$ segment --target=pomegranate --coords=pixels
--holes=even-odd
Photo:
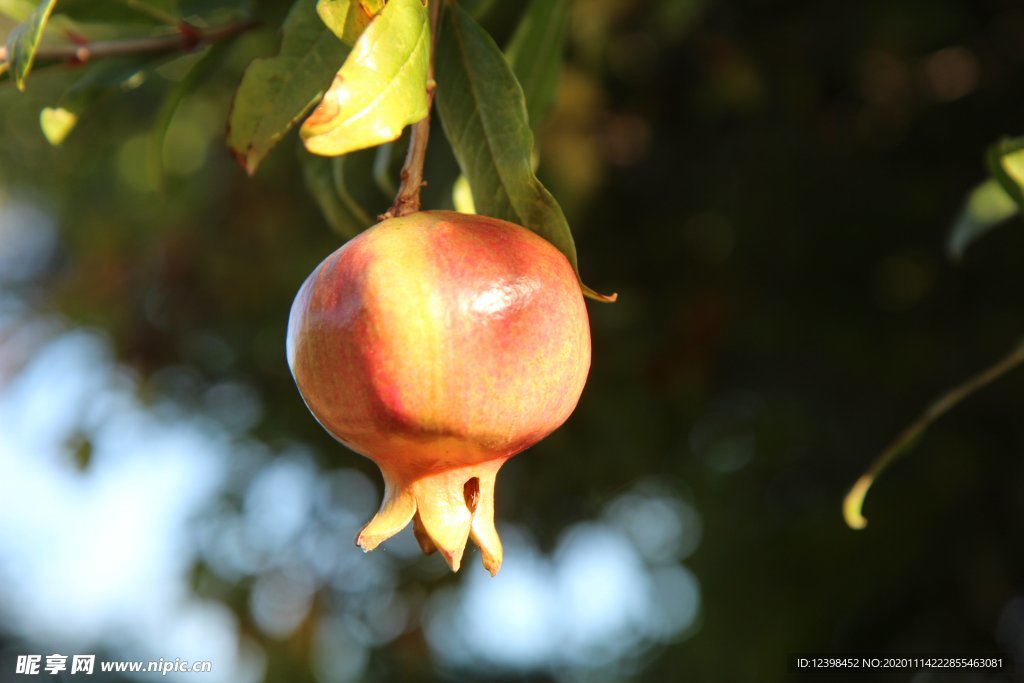
[[[494,485],[498,469],[512,456],[531,446],[562,424],[575,408],[588,374],[591,353],[588,317],[578,279],[566,258],[546,240],[515,224],[480,216],[433,210],[385,220],[354,238],[324,260],[304,282],[291,308],[287,341],[288,362],[300,392],[313,415],[340,442],[377,463],[386,488],[381,509],[357,536],[356,543],[367,552],[414,521],[414,533],[424,553],[439,551],[454,572],[458,570],[469,536],[480,547],[484,566],[495,575],[502,561],[502,546],[494,525]]]

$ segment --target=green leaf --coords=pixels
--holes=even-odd
[[[169,24],[176,24],[180,19],[180,9],[178,0],[120,0],[127,6],[142,15],[157,21]]]
[[[530,0],[517,28],[506,50],[506,56],[524,92],[530,125],[535,130],[551,108],[556,96],[568,26],[570,5],[568,0]]]
[[[930,426],[964,400],[1024,363],[1024,341],[1021,341],[1005,356],[993,365],[945,393],[927,407],[921,415],[899,433],[886,447],[851,488],[844,499],[842,509],[846,523],[852,529],[864,529],[867,523],[862,511],[866,496],[876,480],[890,465],[909,451],[917,442]]]
[[[36,4],[30,0],[0,0],[0,14],[4,15],[17,22],[25,21],[36,10]]]
[[[428,113],[427,79],[430,51],[430,27],[426,9],[420,0],[391,0],[363,32],[324,98],[301,127],[300,134],[307,149],[316,154],[333,157],[398,139],[405,126],[423,119]]]
[[[74,127],[78,120],[78,113],[62,107],[45,107],[40,113],[40,126],[48,142],[54,146],[59,146]]]
[[[988,152],[988,164],[993,177],[1010,197],[1017,203],[1018,207],[1024,209],[1024,137],[1004,138],[991,147]]]
[[[185,98],[210,72],[226,52],[226,43],[218,43],[211,46],[189,64],[183,76],[169,88],[164,96],[149,138],[150,152],[147,156],[150,164],[151,177],[155,179],[162,192],[166,187],[166,182],[164,150],[167,133],[181,104]]]
[[[24,91],[26,78],[31,70],[45,25],[56,4],[57,0],[42,0],[27,19],[12,30],[7,41],[7,63],[18,90]]]
[[[376,148],[372,171],[374,181],[378,189],[385,194],[389,196],[394,196],[398,189],[394,182],[391,168],[394,149],[395,145],[392,143],[386,143]]]
[[[555,100],[561,68],[561,57],[567,33],[569,16],[569,0],[531,0],[504,53],[524,93],[530,126],[535,131],[548,113]],[[459,175],[452,188],[454,205],[458,211],[465,213],[475,213],[471,192],[465,176]],[[537,163],[535,149],[531,162],[535,170]]]
[[[189,8],[182,12],[181,3],[177,0],[82,0],[60,0],[59,12],[63,16],[83,25],[91,24],[160,26],[176,28],[184,15],[192,15],[201,13],[195,2],[188,3]]]
[[[947,243],[947,248],[951,258],[960,261],[965,250],[971,243],[1019,212],[1020,208],[996,179],[989,179],[975,187],[968,196],[964,207],[953,227]]]
[[[61,0],[60,13],[73,20],[85,23],[107,23],[159,25],[176,26],[181,16],[178,0],[107,0],[101,3],[94,0]]]
[[[148,56],[142,57],[113,59],[97,64],[91,68],[62,95],[56,106],[44,108],[40,115],[40,126],[50,145],[59,146],[73,129],[82,114],[102,98],[110,94],[130,91],[141,85],[146,77],[146,71],[156,63],[166,60],[166,56]]]
[[[558,203],[533,173],[531,162],[533,135],[528,123],[523,92],[503,54],[488,34],[457,4],[447,8],[436,57],[438,109],[445,132],[462,172],[468,179],[477,212],[521,225],[544,237],[563,253],[578,273],[575,245],[565,217]]]
[[[350,239],[374,222],[347,190],[344,175],[344,167],[347,157],[327,158],[313,155],[300,149],[300,159],[307,187],[332,229],[345,239]]]
[[[465,175],[460,174],[456,179],[452,188],[452,200],[455,210],[460,213],[469,214],[475,214],[477,213],[469,183]]]
[[[460,5],[476,19],[480,20],[489,13],[494,4],[494,0],[461,0]]]
[[[354,2],[347,0],[317,0],[317,12],[324,24],[343,42],[350,46],[355,44],[359,37],[374,17],[384,6],[383,0],[358,0]]]
[[[318,101],[345,60],[349,50],[319,18],[311,1],[297,0],[284,23],[281,47],[277,56],[255,60],[246,70],[234,99],[229,117],[228,145],[235,157],[251,176],[269,151],[298,120]]]

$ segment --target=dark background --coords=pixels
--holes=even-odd
[[[291,629],[268,630],[253,612],[253,589],[274,563],[232,573],[220,571],[199,539],[186,548],[187,579],[198,596],[228,605],[246,641],[263,652],[265,680],[663,680],[738,681],[835,680],[790,669],[795,653],[996,655],[1024,661],[1024,424],[1019,411],[1022,378],[1013,374],[977,394],[935,425],[880,481],[867,500],[868,529],[849,531],[839,511],[846,490],[887,442],[935,397],[1000,358],[1021,336],[1024,237],[1019,218],[972,246],[958,264],[946,255],[945,240],[969,190],[985,178],[984,149],[1024,125],[1024,9],[1009,0],[787,2],[602,0],[576,3],[558,105],[539,133],[542,176],[570,216],[584,279],[595,289],[620,293],[616,305],[590,304],[594,365],[578,410],[558,433],[508,464],[498,481],[498,529],[515,526],[546,558],[575,530],[648,496],[683,508],[675,554],[641,553],[646,567],[685,567],[699,587],[698,615],[657,638],[624,620],[601,637],[636,639],[625,654],[544,657],[501,662],[452,641],[430,640],[422,628],[440,595],[457,596],[482,569],[473,553],[458,576],[436,571],[441,560],[390,550],[386,594],[406,606],[404,627],[363,641],[356,678],[330,677],[313,664],[320,624],[362,609],[373,622],[374,579],[358,591],[315,580],[310,604]],[[177,145],[197,144],[160,191],[147,175],[145,137],[168,85],[158,78],[98,104],[58,150],[37,131],[38,108],[52,104],[73,77],[61,68],[38,71],[26,95],[0,84],[0,204],[28,203],[53,220],[55,239],[26,273],[0,280],[7,301],[20,301],[21,321],[58,320],[50,336],[81,328],[97,331],[137,381],[134,391],[144,407],[172,399],[185,411],[202,411],[211,389],[229,382],[262,407],[232,437],[269,445],[263,460],[228,444],[232,472],[185,528],[195,534],[245,513],[247,489],[285,444],[301,444],[316,478],[338,468],[358,469],[380,486],[374,466],[336,446],[309,416],[294,387],[283,356],[287,307],[306,274],[339,243],[305,191],[290,136],[251,180],[234,165],[221,141],[228,103],[246,62],[272,49],[283,6],[256,2],[253,11],[267,26],[237,41],[183,106]],[[13,653],[61,651],[9,612],[0,611],[1,680],[13,680]],[[100,457],[87,428],[62,423],[68,449],[59,466],[85,479]],[[428,203],[444,205],[451,162],[439,141],[428,164]],[[1007,681],[1012,674],[922,674],[860,674],[852,680]],[[0,396],[31,360],[0,342]],[[488,13],[485,23],[502,43],[516,14],[514,2]],[[126,639],[100,630],[87,650],[127,658]],[[366,498],[338,533],[343,548],[377,503]],[[587,584],[580,588],[598,604],[623,586]],[[353,575],[378,571],[373,555],[358,558]],[[0,567],[15,568],[21,557],[2,545]],[[297,527],[296,538],[323,528],[312,516]],[[303,564],[290,546],[273,551]]]

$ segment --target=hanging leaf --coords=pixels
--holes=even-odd
[[[471,189],[465,175],[460,174],[454,182],[452,190],[452,199],[455,210],[460,213],[473,214],[477,213]]]
[[[446,12],[442,36],[437,51],[438,108],[443,126],[462,171],[468,177],[477,212],[510,221],[535,231],[560,249],[575,268],[577,261],[574,243],[563,213],[555,200],[534,175],[530,160],[533,144],[533,136],[528,124],[523,92],[503,55],[491,38],[467,13],[455,5]]]
[[[153,20],[170,24],[176,24],[180,19],[181,12],[178,0],[122,0],[124,4],[138,13]]]
[[[391,0],[363,32],[324,98],[301,127],[300,134],[308,151],[333,157],[398,139],[405,126],[423,119],[428,112],[427,81],[430,47],[430,28],[426,9],[420,0]]]
[[[575,247],[565,216],[557,202],[534,174],[531,163],[533,136],[528,121],[523,92],[503,54],[488,34],[459,5],[451,5],[446,12],[442,36],[437,48],[436,64],[438,109],[445,132],[461,169],[469,181],[476,210],[481,214],[507,220],[532,230],[556,246],[578,271]],[[586,295],[603,300],[615,300],[595,293],[584,286]]]
[[[55,106],[44,108],[40,115],[40,126],[50,145],[59,146],[76,125],[81,115],[104,97],[111,94],[130,91],[138,87],[145,81],[147,71],[160,61],[167,60],[166,56],[146,56],[142,57],[113,59],[100,63],[87,70],[83,76],[67,89]]]
[[[988,163],[993,177],[1010,197],[1017,203],[1018,207],[1024,209],[1024,137],[1017,138],[1004,138],[991,147],[988,152]]]
[[[476,19],[480,20],[486,16],[492,8],[494,4],[494,0],[460,0],[460,5]]]
[[[7,64],[18,90],[25,91],[25,82],[34,62],[36,54],[43,31],[57,0],[42,0],[28,18],[12,30],[9,36],[6,47],[7,55]]]
[[[344,168],[346,157],[327,158],[313,155],[301,149],[299,153],[307,187],[332,229],[346,240],[351,238],[374,222],[347,190],[344,175]]]
[[[535,130],[550,110],[556,96],[562,61],[562,54],[568,29],[570,3],[566,0],[530,0],[528,5],[506,50],[506,56],[523,90],[531,129]]]
[[[100,2],[96,0],[60,0],[60,14],[72,20],[87,23],[104,23],[161,25],[176,27],[181,18],[181,9],[177,0],[123,0]]]
[[[518,25],[515,33],[505,51],[505,55],[523,90],[530,127],[535,131],[550,109],[555,99],[561,67],[561,56],[568,28],[569,10],[568,0],[531,0]],[[464,213],[475,213],[471,192],[465,176],[459,175],[452,187],[453,202],[457,210]],[[536,169],[537,158],[534,150],[532,165]]]
[[[225,53],[227,46],[223,43],[218,43],[209,47],[189,64],[185,73],[165,94],[159,108],[155,122],[151,130],[149,140],[149,153],[147,157],[149,161],[151,177],[155,179],[158,187],[162,192],[166,187],[165,160],[164,156],[166,136],[177,112],[186,95],[194,90],[218,63]]]
[[[953,227],[947,243],[947,247],[950,257],[955,260],[960,260],[965,250],[971,243],[1019,212],[1019,207],[996,179],[989,179],[979,185],[969,194],[964,207]]]
[[[378,189],[386,195],[393,196],[396,194],[398,189],[394,182],[391,166],[392,166],[394,147],[394,143],[386,143],[379,146],[375,152],[372,172],[374,181]]]
[[[1021,341],[1004,357],[993,365],[942,395],[931,404],[888,445],[850,489],[843,501],[842,510],[845,521],[851,529],[859,530],[867,527],[867,520],[863,514],[863,506],[867,495],[876,480],[890,465],[909,451],[931,425],[964,400],[1024,363],[1024,341]]]
[[[45,107],[40,113],[40,126],[43,133],[49,143],[54,146],[59,146],[77,123],[78,113],[62,107]]]
[[[29,0],[0,0],[0,14],[9,18],[18,23],[25,21],[35,10],[38,4]]]
[[[168,19],[178,20],[181,13],[181,7],[178,0],[120,0],[136,11],[156,17],[162,15]]]
[[[318,14],[325,25],[343,42],[348,45],[354,45],[362,33],[374,17],[384,6],[383,0],[319,0],[316,7]]]
[[[246,70],[234,99],[229,117],[228,146],[240,163],[251,176],[270,150],[297,121],[318,101],[345,60],[349,50],[318,16],[313,3],[307,0],[297,0],[284,23],[281,47],[277,56],[255,60]]]

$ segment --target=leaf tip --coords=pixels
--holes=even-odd
[[[257,171],[260,161],[258,155],[254,153],[252,149],[240,150],[233,147],[229,146],[229,152],[235,161],[244,171],[249,177],[253,177]]]
[[[78,118],[75,113],[61,107],[44,107],[40,113],[40,127],[48,142],[55,147],[60,146],[67,136],[76,125]]]
[[[613,303],[617,301],[618,297],[617,292],[608,295],[600,293],[581,282],[580,285],[583,293],[585,297],[604,303]]]
[[[873,477],[863,474],[852,487],[844,499],[842,508],[844,520],[849,528],[855,530],[863,530],[867,525],[867,521],[862,512],[864,500],[873,482]]]

